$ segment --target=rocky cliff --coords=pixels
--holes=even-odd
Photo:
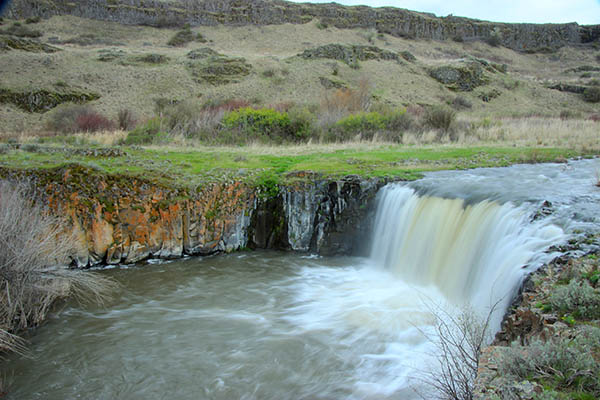
[[[60,14],[70,14],[82,17],[131,24],[143,24],[157,26],[179,26],[187,22],[193,26],[222,24],[229,25],[265,25],[289,23],[302,24],[317,19],[323,24],[345,29],[350,28],[375,29],[379,32],[399,37],[442,40],[457,38],[464,40],[486,39],[493,38],[506,47],[521,51],[533,51],[556,48],[562,46],[598,41],[600,36],[600,26],[580,26],[576,23],[564,24],[502,24],[451,16],[440,19],[431,14],[421,13],[391,7],[373,8],[362,6],[342,6],[334,3],[326,4],[300,4],[277,0],[132,0],[80,0],[76,2],[65,0],[14,0],[8,12],[9,17],[22,18],[37,15],[45,17]]]
[[[28,179],[53,212],[67,218],[79,251],[73,258],[79,267],[101,264],[131,263],[148,258],[176,258],[185,255],[204,255],[237,250],[241,248],[275,248],[317,252],[323,254],[352,254],[361,250],[359,244],[364,243],[369,224],[368,214],[377,191],[385,182],[379,179],[367,180],[352,176],[337,180],[325,180],[311,174],[295,176],[293,183],[268,188],[235,181],[207,184],[193,190],[162,186],[143,179],[111,175],[77,165],[72,165],[56,169],[27,171],[1,169],[0,177],[18,180]]]

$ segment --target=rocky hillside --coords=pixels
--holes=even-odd
[[[389,7],[373,8],[363,6],[351,7],[334,4],[299,4],[276,0],[226,0],[222,1],[172,0],[82,0],[75,2],[64,0],[45,0],[41,1],[15,0],[8,14],[13,18],[24,18],[34,16],[49,17],[55,15],[69,14],[81,17],[129,24],[159,26],[177,26],[187,23],[193,26],[211,26],[219,24],[240,26],[247,25],[278,25],[286,23],[303,24],[318,18],[322,24],[334,26],[341,29],[372,28],[379,32],[398,37],[441,40],[460,38],[464,40],[484,40],[492,38],[509,48],[521,51],[536,51],[595,41],[600,38],[600,26],[580,26],[576,23],[564,24],[501,24],[450,16],[438,19],[434,15]]]
[[[278,1],[235,1],[83,0],[76,2],[57,0],[30,1],[14,0],[0,22],[0,118],[3,122],[0,135],[11,136],[27,133],[70,131],[65,121],[70,103],[87,104],[107,120],[117,121],[119,113],[128,112],[142,123],[181,103],[176,114],[186,116],[213,107],[235,105],[298,111],[321,127],[333,124],[342,117],[335,112],[341,104],[357,110],[381,112],[391,109],[405,109],[417,118],[421,110],[442,104],[454,108],[466,121],[490,125],[485,119],[538,116],[557,118],[599,119],[597,104],[600,99],[600,27],[576,25],[500,24],[455,17],[437,18],[433,15],[392,8],[347,7],[334,4],[301,4]],[[365,93],[359,108],[350,103],[347,93]],[[118,126],[129,130],[132,126],[119,122]],[[194,136],[186,127],[186,134]]]

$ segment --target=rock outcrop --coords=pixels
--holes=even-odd
[[[72,256],[79,268],[101,264],[133,263],[148,258],[176,258],[185,255],[206,255],[237,250],[243,248],[276,248],[316,252],[324,254],[352,254],[359,250],[358,243],[364,243],[369,224],[368,215],[377,190],[386,182],[380,179],[367,180],[352,176],[337,180],[320,179],[314,175],[309,178],[294,178],[295,182],[266,191],[260,186],[234,181],[207,184],[195,189],[169,187],[142,179],[107,174],[79,165],[71,165],[56,169],[23,171],[0,169],[0,177],[18,180],[28,179],[53,212],[67,218],[79,251]]]
[[[76,2],[68,0],[14,0],[8,12],[9,17],[22,18],[35,15],[45,17],[60,14],[70,14],[81,17],[118,22],[126,24],[143,24],[157,26],[181,26],[186,23],[196,26],[201,25],[207,26],[220,24],[231,25],[266,25],[290,23],[301,24],[317,19],[325,26],[334,26],[341,29],[352,28],[375,29],[379,32],[399,37],[442,40],[457,38],[464,40],[488,39],[493,37],[500,44],[519,51],[534,51],[557,48],[561,46],[599,41],[600,36],[600,26],[580,26],[576,23],[562,24],[502,24],[451,16],[438,18],[430,14],[389,7],[373,8],[362,6],[349,7],[336,4],[300,4],[277,0],[207,0],[203,1],[181,0],[80,0]]]

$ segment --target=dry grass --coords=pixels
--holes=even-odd
[[[590,120],[563,120],[559,118],[551,118],[531,117],[517,119],[509,118],[501,119],[496,123],[486,126],[480,126],[475,129],[473,135],[464,139],[468,143],[476,142],[491,143],[507,143],[519,146],[537,146],[595,150],[600,150],[600,142],[598,136],[600,129],[600,124]]]
[[[101,275],[63,267],[73,253],[75,241],[68,236],[61,220],[49,215],[46,210],[39,202],[35,202],[31,188],[23,184],[15,184],[3,181],[0,184],[0,351],[24,351],[23,341],[16,335],[19,331],[37,326],[42,322],[56,300],[73,296],[82,301],[105,302],[114,286],[113,281]]]
[[[600,151],[600,143],[598,139],[599,123],[591,120],[564,120],[557,118],[530,117],[528,118],[506,118],[497,120],[472,118],[460,120],[451,138],[449,133],[440,135],[440,131],[431,129],[420,132],[408,132],[403,135],[402,144],[410,146],[440,146],[438,145],[467,147],[474,146],[499,146],[552,147],[591,151]],[[357,149],[368,151],[395,144],[385,140],[385,136],[375,135],[372,140],[354,139],[344,143],[326,143],[315,141],[302,144],[284,145],[271,145],[259,143],[251,143],[243,148],[247,151],[256,154],[293,155],[317,152],[334,152],[338,150]],[[240,147],[222,146],[207,146],[195,140],[176,135],[172,137],[172,142],[166,146],[154,146],[152,147],[174,150],[187,150],[191,147],[204,152],[240,151]],[[113,134],[117,139],[126,133],[121,132],[117,135]]]

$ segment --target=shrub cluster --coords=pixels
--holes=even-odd
[[[160,117],[156,117],[149,120],[145,123],[138,126],[135,129],[128,133],[127,137],[123,140],[121,144],[130,145],[145,145],[166,143],[170,137],[165,131],[163,127],[163,122]]]
[[[405,109],[399,110],[392,110],[382,113],[373,111],[371,112],[360,112],[352,114],[337,121],[332,132],[333,134],[331,139],[337,141],[346,141],[358,136],[362,139],[371,140],[377,133],[389,140],[398,142],[402,139],[402,134],[412,126],[412,118],[407,114]]]
[[[440,131],[448,132],[456,119],[456,112],[448,107],[442,106],[434,106],[426,109],[424,116],[424,124],[429,127],[435,129],[442,130]]]
[[[244,144],[254,142],[295,143],[313,140],[323,142],[342,142],[352,140],[368,140],[379,139],[392,142],[401,142],[405,133],[410,132],[419,137],[427,130],[436,130],[438,140],[447,135],[452,141],[457,138],[456,112],[448,107],[439,106],[407,109],[378,104],[371,106],[362,92],[350,90],[336,90],[326,96],[321,106],[302,106],[289,102],[285,102],[260,107],[240,99],[211,99],[202,104],[196,100],[177,101],[157,98],[155,110],[158,116],[132,131],[124,144],[152,144],[163,143],[175,137],[189,138],[212,144]],[[123,116],[119,115],[119,127],[127,129]]]
[[[593,357],[600,349],[600,328],[590,326],[580,328],[575,339],[563,338],[555,338],[546,342],[536,341],[524,348],[515,344],[509,347],[498,364],[499,373],[519,381],[526,379],[533,379],[543,382],[544,386],[548,386],[558,389],[566,389],[583,391],[598,396],[600,395],[600,376],[597,372],[600,368],[600,362]]]
[[[186,24],[182,29],[175,33],[167,43],[170,46],[177,47],[181,47],[193,41],[197,41],[203,43],[207,41],[200,33],[196,34],[192,31],[190,25]]]
[[[592,320],[600,318],[600,293],[595,289],[585,280],[580,282],[573,278],[568,285],[561,285],[554,290],[550,298],[550,303],[553,309],[557,311],[560,315],[565,315],[569,314],[578,319]]]
[[[46,123],[46,128],[50,131],[64,133],[110,131],[118,127],[122,129],[131,129],[135,124],[135,118],[130,110],[120,110],[116,118],[116,122],[113,121],[89,106],[73,104],[66,104],[53,111]]]
[[[255,109],[247,107],[240,109],[228,112],[223,118],[222,123],[224,130],[229,133],[233,132],[237,133],[238,138],[246,136],[245,142],[255,140],[280,143],[287,142],[297,142],[308,136],[310,132],[307,119],[293,120],[287,112],[279,112],[273,109],[264,108],[262,109]]]

